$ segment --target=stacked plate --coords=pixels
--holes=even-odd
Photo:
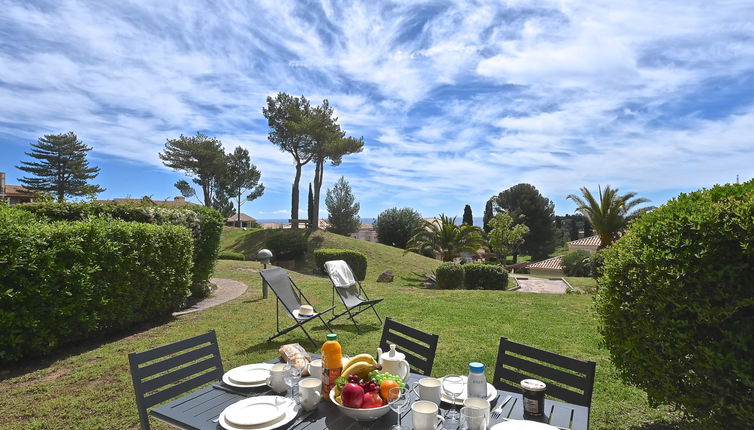
[[[242,366],[232,369],[224,374],[222,379],[225,384],[235,387],[244,388],[251,388],[266,385],[273,364],[263,363],[251,364]]]
[[[217,422],[224,428],[228,430],[269,430],[277,428],[286,424],[293,420],[297,415],[298,410],[290,399],[278,396],[259,396],[242,400],[227,407],[220,415]]]

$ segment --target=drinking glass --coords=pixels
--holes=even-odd
[[[451,421],[458,421],[460,416],[456,408],[456,398],[461,394],[462,394],[465,388],[465,383],[463,377],[459,375],[448,375],[443,378],[442,387],[443,391],[452,399],[452,408],[446,416],[446,420]]]
[[[290,398],[294,403],[298,404],[298,400],[294,394],[294,389],[300,379],[301,373],[299,369],[295,365],[289,364],[285,366],[284,376],[284,380],[285,384],[289,387],[290,391]]]
[[[388,403],[391,409],[397,413],[397,424],[391,427],[390,430],[403,430],[401,423],[401,412],[409,406],[410,400],[409,393],[407,393],[406,388],[394,387],[388,391]]]
[[[488,424],[484,409],[475,408],[466,406],[461,409],[459,430],[486,430]]]

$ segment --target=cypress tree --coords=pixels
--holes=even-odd
[[[494,196],[488,200],[486,204],[484,213],[483,218],[483,228],[485,233],[489,233],[492,228],[489,224],[490,220],[493,218],[493,199],[495,198]]]
[[[314,203],[313,196],[312,185],[313,184],[309,183],[308,204],[308,211],[309,229],[316,229],[318,226],[318,222],[314,218]]]
[[[464,211],[462,220],[462,224],[473,226],[473,218],[471,206],[467,204],[464,208]]]

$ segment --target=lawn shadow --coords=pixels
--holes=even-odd
[[[318,349],[315,349],[310,340],[304,335],[304,334],[296,335],[284,336],[271,341],[265,340],[252,345],[244,349],[237,351],[236,354],[248,354],[259,353],[263,355],[268,355],[272,359],[279,356],[278,349],[283,345],[297,343],[310,353],[318,353]]]
[[[141,323],[134,326],[118,331],[105,334],[98,334],[86,339],[82,340],[75,344],[64,345],[53,351],[47,355],[41,356],[24,358],[22,362],[0,362],[3,369],[0,372],[0,381],[2,381],[37,371],[49,367],[56,362],[97,349],[103,346],[152,329],[177,320],[176,317],[171,316],[160,319]]]
[[[698,422],[686,421],[667,422],[654,421],[640,424],[630,427],[631,430],[700,430],[709,428],[713,428]]]

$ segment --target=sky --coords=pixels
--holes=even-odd
[[[97,2],[0,0],[0,167],[13,185],[24,173],[16,169],[32,142],[44,134],[73,131],[90,147],[89,162],[102,170],[95,182],[107,189],[99,198],[151,196],[159,200],[179,195],[173,184],[186,177],[163,166],[158,156],[167,139],[202,132],[220,139],[227,150],[243,145],[261,171],[266,194],[241,209],[257,219],[289,218],[293,158],[267,141],[268,126],[261,112],[267,97],[280,92],[303,95],[315,103],[328,99],[348,135],[365,138],[364,152],[346,157],[342,165],[326,168],[323,194],[342,175],[350,182],[364,218],[392,207],[412,207],[428,217],[443,213],[460,216],[466,203],[480,216],[489,197],[520,182],[530,183],[555,203],[556,214],[573,213],[575,206],[566,195],[608,184],[625,192],[633,191],[659,205],[680,193],[754,177],[754,2],[748,1],[412,1],[320,2],[310,1],[147,1]],[[306,213],[307,184],[314,179],[311,166],[306,166],[302,180],[302,217]]]

